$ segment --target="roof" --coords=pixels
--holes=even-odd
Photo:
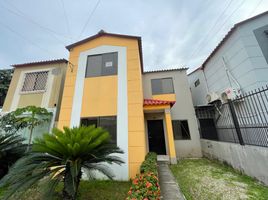
[[[188,70],[188,68],[182,67],[184,68],[180,68],[166,69],[153,70],[149,71],[144,71],[144,73],[148,73],[163,72],[177,71],[181,71]]]
[[[170,105],[171,107],[177,102],[173,101],[160,100],[152,99],[144,99],[144,104],[143,104],[144,106],[151,105]]]
[[[71,44],[65,47],[70,51],[73,48],[84,43],[95,39],[104,36],[118,37],[121,38],[134,39],[138,40],[139,52],[140,57],[140,61],[142,72],[142,73],[144,72],[143,63],[142,46],[142,44],[141,37],[139,36],[125,35],[121,34],[109,33],[102,30],[101,29],[98,33],[92,36],[86,38],[75,43]]]
[[[207,63],[211,58],[218,50],[227,40],[238,27],[242,25],[255,19],[265,15],[268,14],[268,11],[264,12],[260,14],[245,20],[235,24],[225,36],[221,41],[211,53],[203,63],[201,66],[202,70],[204,68]]]
[[[16,67],[21,67],[30,66],[43,65],[52,64],[63,63],[67,63],[69,62],[65,59],[55,59],[53,60],[39,61],[26,63],[20,64],[15,64],[11,66]]]
[[[203,68],[199,67],[195,69],[186,75],[188,76],[199,70],[203,70],[201,69]]]

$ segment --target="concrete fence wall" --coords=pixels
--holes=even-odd
[[[250,146],[248,145],[242,146],[239,144],[224,142],[220,142],[202,139],[201,140],[201,144],[202,152],[205,157],[212,158],[222,161],[226,162],[234,168],[248,175],[257,179],[267,185],[268,185],[268,148],[255,146]]]

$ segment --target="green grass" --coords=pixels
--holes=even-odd
[[[110,181],[100,181],[94,180],[96,181],[81,181],[79,188],[79,191],[78,200],[122,200],[126,198],[128,190],[129,190],[130,186],[130,182]],[[14,197],[14,199],[17,198],[21,200],[42,200],[41,196],[42,196],[37,187],[33,187],[22,195],[17,196],[19,197]],[[55,196],[53,200],[59,200],[61,199],[60,194],[55,194]],[[3,189],[0,188],[0,200],[1,198],[1,191],[3,194]],[[63,187],[62,186],[58,188],[59,190]]]
[[[172,165],[171,169],[179,185],[187,200],[202,200],[233,199],[231,200],[240,199],[268,200],[268,187],[265,186],[259,183],[251,177],[244,175],[227,165],[219,163],[219,162],[206,159],[186,159],[181,161],[176,165]]]

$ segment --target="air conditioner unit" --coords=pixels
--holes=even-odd
[[[217,93],[213,92],[211,92],[206,95],[206,99],[208,103],[211,103],[220,99]]]
[[[227,88],[224,90],[225,91],[221,93],[221,99],[223,103],[225,103],[229,100],[228,99],[232,100],[240,96],[241,95],[241,91],[240,89],[232,88]]]

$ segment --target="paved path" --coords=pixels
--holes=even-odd
[[[174,177],[169,168],[168,164],[165,162],[158,162],[158,169],[160,186],[162,199],[165,200],[185,200],[184,196],[181,192],[177,183]]]

